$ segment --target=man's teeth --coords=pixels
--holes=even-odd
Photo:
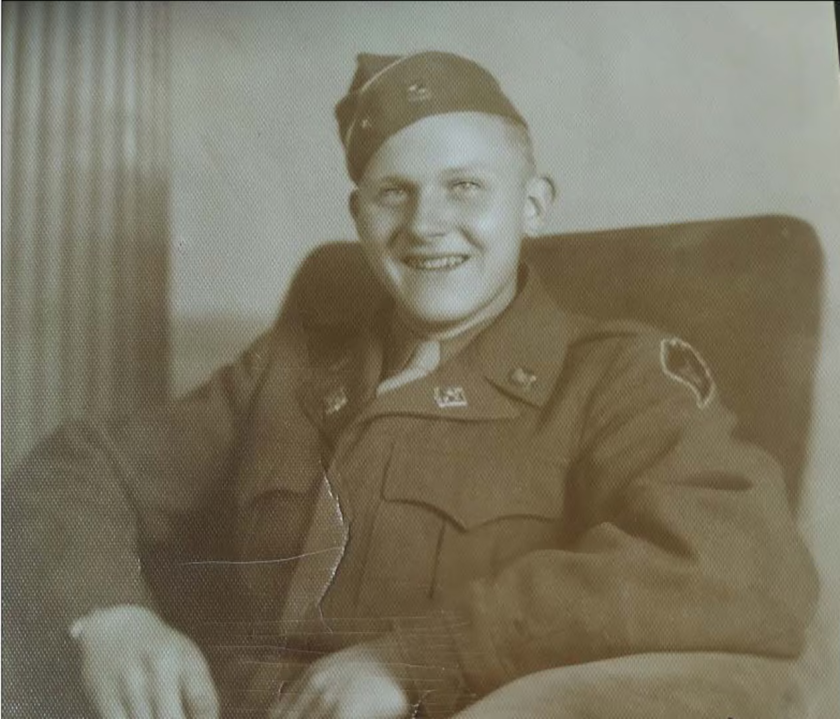
[[[467,257],[462,255],[447,256],[432,258],[424,258],[410,257],[405,259],[405,263],[414,269],[429,270],[448,269],[459,265],[466,261]]]

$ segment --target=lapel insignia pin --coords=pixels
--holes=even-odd
[[[511,373],[509,378],[512,383],[524,391],[529,391],[537,380],[537,376],[533,373],[522,367],[516,367]]]
[[[434,398],[439,408],[464,407],[468,404],[463,388],[459,386],[450,386],[448,387],[435,387],[434,392]]]
[[[329,416],[338,412],[348,403],[348,399],[344,387],[340,387],[326,395],[323,400],[323,407],[325,416]]]

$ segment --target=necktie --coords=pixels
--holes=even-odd
[[[441,355],[440,342],[435,340],[426,340],[418,342],[409,360],[401,371],[385,380],[378,385],[376,392],[378,396],[423,377],[433,372],[440,363]]]

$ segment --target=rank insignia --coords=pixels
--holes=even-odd
[[[662,340],[660,348],[660,361],[663,371],[669,378],[690,388],[694,394],[699,408],[704,408],[709,402],[714,394],[715,387],[710,370],[704,361],[692,346],[677,338]]]
[[[325,396],[323,399],[323,410],[325,416],[329,416],[338,412],[349,402],[344,387],[339,387]]]
[[[522,367],[516,367],[511,372],[509,376],[510,381],[518,388],[524,391],[529,391],[537,380],[537,376],[532,372]]]
[[[463,388],[459,386],[451,386],[447,387],[434,387],[434,398],[439,408],[464,407],[468,405],[467,400]]]

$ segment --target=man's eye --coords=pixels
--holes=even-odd
[[[473,180],[460,180],[452,183],[450,187],[452,191],[459,195],[466,196],[472,195],[478,192],[483,188],[480,182]]]
[[[397,187],[385,187],[380,189],[376,196],[378,200],[386,204],[396,204],[405,200],[408,194],[405,188]]]

